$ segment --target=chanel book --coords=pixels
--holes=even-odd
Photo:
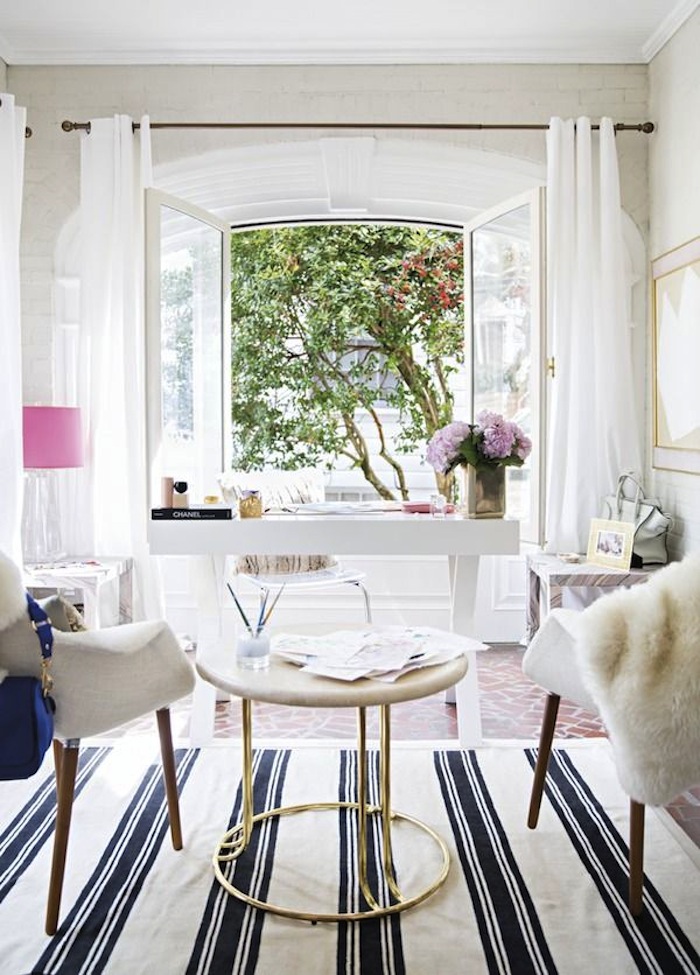
[[[213,505],[203,505],[184,508],[151,508],[151,520],[232,520],[232,510],[231,506]]]

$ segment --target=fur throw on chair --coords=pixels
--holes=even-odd
[[[689,787],[700,782],[700,555],[692,555],[653,574],[647,584],[616,592],[597,601],[583,613],[576,652],[584,683],[597,704],[608,731],[621,784],[631,798],[649,805],[663,805]]]

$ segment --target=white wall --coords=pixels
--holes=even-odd
[[[658,129],[650,141],[650,235],[649,254],[652,259],[700,235],[700,184],[697,161],[700,155],[700,11],[696,11],[653,60],[649,68],[650,90],[650,117],[658,121]],[[659,470],[649,470],[648,479],[655,492],[665,503],[675,520],[672,543],[675,555],[700,549],[700,476]],[[651,411],[649,411],[647,441],[651,443]],[[648,374],[647,402],[651,403],[651,382]],[[688,363],[697,373],[700,363]]]
[[[7,79],[7,67],[5,62],[0,58],[0,91],[6,91]]]

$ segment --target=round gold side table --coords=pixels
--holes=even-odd
[[[213,859],[215,876],[229,893],[250,905],[285,917],[313,922],[359,920],[397,913],[416,906],[437,891],[447,878],[450,861],[447,845],[433,829],[412,816],[391,810],[391,750],[390,709],[392,704],[422,698],[447,689],[463,678],[467,670],[467,658],[462,656],[445,663],[416,670],[391,683],[363,679],[345,682],[306,673],[298,667],[273,655],[269,669],[264,671],[243,670],[236,667],[233,650],[226,652],[220,650],[196,662],[201,677],[219,689],[242,698],[242,820],[220,838]],[[356,810],[358,818],[358,875],[360,889],[368,908],[360,911],[324,913],[305,911],[257,899],[234,886],[224,874],[225,865],[240,856],[247,846],[254,828],[271,817],[296,815],[313,810],[340,810]],[[252,705],[254,701],[292,706],[323,708],[355,708],[357,712],[357,746],[358,780],[356,801],[307,803],[280,807],[255,813],[253,808],[252,753]],[[409,897],[402,895],[393,867],[391,825],[393,820],[400,820],[429,835],[439,849],[441,862],[436,876],[418,892]],[[391,895],[391,903],[380,905],[368,882],[367,855],[368,816],[381,817],[383,879]],[[367,800],[367,763],[366,708],[379,707],[380,727],[379,759],[380,792],[378,805],[370,805]],[[453,644],[454,634],[446,634]]]

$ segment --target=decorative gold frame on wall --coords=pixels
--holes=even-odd
[[[651,261],[653,322],[652,349],[653,406],[652,419],[652,466],[656,468],[700,474],[700,236]],[[678,427],[680,435],[675,437],[669,428],[668,413],[673,404],[664,400],[664,392],[674,398],[676,410],[693,409],[693,398],[698,397],[697,415],[691,413],[691,423],[696,420],[695,426],[687,430],[687,422],[677,413],[674,425]],[[672,330],[676,331],[676,338],[668,334]],[[698,354],[693,351],[697,346]]]

